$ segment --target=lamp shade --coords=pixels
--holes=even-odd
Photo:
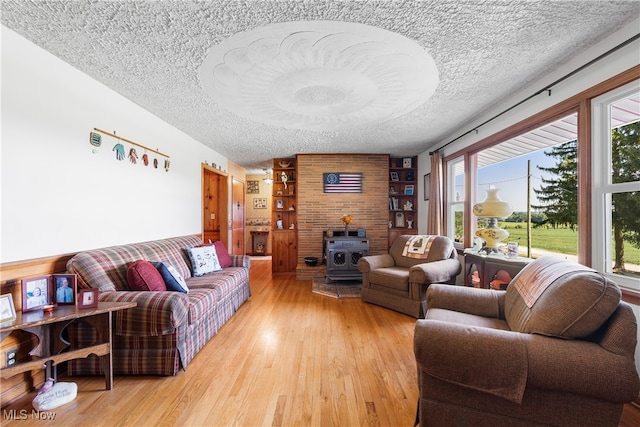
[[[473,212],[477,217],[494,218],[504,218],[508,217],[513,213],[513,209],[510,203],[501,200],[498,196],[498,189],[492,187],[486,190],[487,195],[485,200],[473,206]]]

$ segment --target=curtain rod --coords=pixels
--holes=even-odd
[[[494,120],[533,98],[546,91],[548,91],[551,95],[551,88],[563,81],[571,77],[586,68],[633,42],[640,38],[640,33],[639,33],[625,41],[576,69],[558,79],[540,90],[508,108],[485,121],[477,126],[454,139],[434,150],[429,152],[429,155],[433,155],[447,146],[469,134],[474,131],[478,131],[479,128]]]

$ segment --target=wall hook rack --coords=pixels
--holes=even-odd
[[[102,130],[98,128],[94,128],[94,131],[110,136],[117,139],[139,147],[157,154],[166,158],[170,158],[170,156],[168,155],[143,145],[127,139],[116,135],[114,131],[113,133]]]

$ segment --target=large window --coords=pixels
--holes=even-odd
[[[593,218],[592,230],[594,239],[593,252],[594,268],[612,276],[618,284],[640,290],[640,89],[637,81],[603,95],[593,100],[593,136],[592,140],[593,160],[592,214]]]
[[[499,189],[499,197],[513,206],[513,215],[499,221],[499,226],[510,234],[504,242],[510,241],[518,243],[522,255],[534,258],[551,253],[576,261],[578,252],[577,169],[577,114],[574,113],[527,133],[478,152],[477,189],[478,200],[482,199],[486,189],[492,186]],[[486,227],[486,219],[478,218],[477,228]]]
[[[472,247],[475,230],[483,225],[475,216],[469,214],[473,204],[484,199],[486,189],[490,184],[500,189],[500,198],[514,204],[515,217],[500,221],[500,226],[510,232],[510,238],[520,243],[522,255],[535,257],[551,252],[579,262],[611,276],[622,287],[640,290],[640,83],[637,79],[637,71],[630,70],[581,94],[558,104],[475,144],[445,157],[447,210],[447,234],[467,247]],[[531,158],[531,170],[523,163]],[[617,85],[622,84],[625,78],[627,84],[612,90]],[[531,232],[523,232],[530,222]],[[530,245],[532,252],[524,250]],[[525,210],[528,216],[523,222]]]

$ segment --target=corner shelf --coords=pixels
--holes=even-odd
[[[389,158],[389,204],[388,208],[389,234],[389,248],[398,236],[405,234],[417,234],[417,220],[418,216],[417,205],[417,164],[418,158],[417,157],[393,158]]]
[[[297,175],[297,158],[275,158],[273,167],[272,208],[272,273],[277,274],[294,274],[297,266],[297,189],[296,181]]]

